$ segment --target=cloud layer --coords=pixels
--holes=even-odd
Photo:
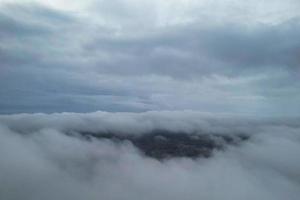
[[[298,38],[299,32],[299,1],[268,1],[258,2],[253,0],[245,2],[230,0],[220,2],[206,1],[138,1],[134,0],[118,1],[67,1],[63,4],[59,1],[9,1],[5,0],[0,5],[0,97],[0,113],[36,112],[86,112],[99,110],[119,111],[172,110],[192,109],[203,111],[241,113],[267,115],[298,115],[299,105],[299,55],[300,43]]]
[[[98,112],[87,114],[71,114],[73,113],[47,115],[41,114],[0,116],[0,198],[14,200],[65,199],[100,199],[162,199],[166,200],[187,199],[229,200],[236,199],[264,199],[269,200],[284,199],[297,200],[300,194],[300,184],[299,173],[300,163],[299,156],[300,150],[299,119],[254,120],[236,116],[225,116],[213,117],[213,115],[192,112],[150,112],[138,114],[130,113],[121,113],[115,114]],[[106,140],[96,140],[89,141],[63,134],[67,130],[92,130],[96,131],[103,130],[132,132],[136,134],[142,134],[151,129],[163,128],[175,131],[184,130],[188,132],[196,130],[198,134],[209,131],[227,134],[242,130],[251,134],[251,139],[240,146],[233,146],[225,151],[215,152],[213,157],[206,159],[191,160],[186,158],[169,160],[161,162],[144,156],[130,143],[116,143]]]
[[[0,0],[0,200],[84,200],[121,200],[175,200],[179,199],[234,200],[262,199],[267,200],[298,200],[300,195],[300,126],[299,122],[300,98],[300,39],[300,5],[298,0],[250,0],[246,1],[230,0],[217,1],[207,0],[154,0],[150,1],[128,0],[97,1],[93,0]],[[226,147],[212,149],[208,158],[199,157],[192,159],[185,155],[161,160],[154,156],[148,156],[134,139],[113,140],[101,138],[98,134],[117,135],[120,139],[129,134],[133,139],[156,131],[164,131],[170,134],[181,133],[188,137],[205,137]],[[228,145],[221,138],[246,135],[248,139],[236,145]],[[180,140],[176,144],[179,149],[190,148],[190,140],[186,143]],[[87,139],[85,134],[94,135]]]

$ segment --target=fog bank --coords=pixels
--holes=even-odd
[[[295,200],[299,199],[300,193],[300,127],[297,119],[258,120],[239,116],[225,115],[216,116],[209,114],[185,111],[181,112],[112,113],[100,112],[84,114],[69,113],[57,114],[28,114],[6,115],[0,116],[0,199],[11,200],[61,200],[103,199],[110,200],[136,200],[160,199],[165,200],[187,199],[189,200],[198,199],[216,200],[249,199],[280,200],[284,199]],[[143,155],[130,141],[119,143],[108,140],[93,139],[88,141],[78,137],[66,135],[66,131],[116,132],[122,134],[145,134],[150,131],[161,129],[175,132],[182,131],[188,134],[233,134],[242,132],[250,135],[250,139],[239,145],[230,146],[224,151],[215,151],[212,157],[193,159],[183,157],[161,161]]]

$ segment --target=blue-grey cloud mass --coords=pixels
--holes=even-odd
[[[298,115],[300,108],[300,43],[299,2],[295,0],[281,1],[251,1],[243,2],[228,0],[222,2],[205,0],[197,1],[138,1],[134,0],[94,1],[36,1],[3,0],[0,4],[0,113],[47,112],[87,112],[99,110],[110,111],[130,111],[137,112],[151,110],[196,110],[205,112],[230,113],[279,116],[289,116]]]

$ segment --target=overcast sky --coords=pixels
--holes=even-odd
[[[216,113],[233,113],[250,115],[289,116],[299,115],[300,105],[300,0],[250,0],[246,1],[234,0],[111,0],[51,0],[0,0],[0,113],[41,112],[87,112],[99,110],[108,111],[122,111],[137,112],[149,110],[193,110]]]

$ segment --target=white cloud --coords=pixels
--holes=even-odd
[[[213,115],[190,112],[167,112],[155,113],[151,112],[142,114],[124,113],[59,114],[47,115],[42,114],[1,116],[0,143],[0,198],[15,200],[62,199],[60,200],[77,199],[131,199],[161,199],[168,200],[191,199],[224,200],[251,199],[280,200],[286,198],[290,200],[297,200],[300,194],[299,168],[300,164],[299,156],[300,150],[299,120],[271,121],[260,122],[242,119],[237,116],[223,116],[213,117]],[[235,131],[239,127],[243,127],[252,133],[250,140],[240,146],[230,148],[223,152],[216,152],[212,158],[195,160],[185,159],[173,159],[162,162],[142,156],[130,143],[117,144],[107,141],[85,141],[62,134],[62,128],[74,128],[86,130],[109,127],[113,129],[143,131],[152,126],[158,128],[165,127],[175,130],[192,128],[215,129],[219,127],[219,131]],[[31,129],[26,135],[18,132]]]

